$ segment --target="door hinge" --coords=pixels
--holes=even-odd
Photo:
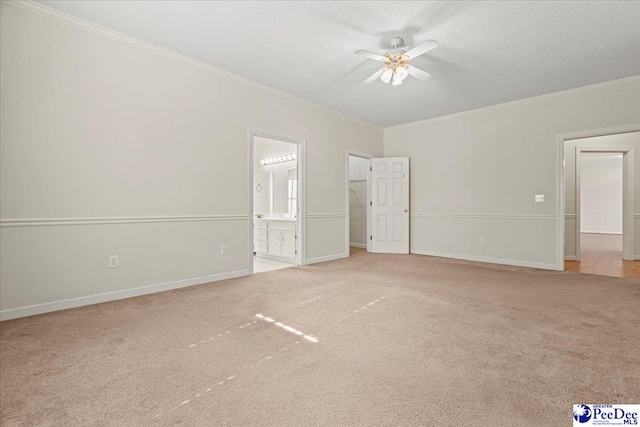
[[[372,201],[370,201],[370,206],[372,206]]]
[[[295,252],[296,256],[298,253],[297,249]]]
[[[370,170],[372,173],[372,167],[370,165]]]
[[[370,240],[372,240],[372,234],[370,237]]]

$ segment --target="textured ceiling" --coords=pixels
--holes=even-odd
[[[46,5],[120,32],[182,54],[378,126],[385,127],[640,74],[640,2],[595,1],[472,2],[351,2],[297,1],[293,2],[193,1],[41,1]],[[358,48],[382,53],[389,49],[388,40],[395,35],[401,35],[410,46],[432,38],[439,42],[439,48],[413,60],[412,64],[431,73],[432,79],[422,82],[410,77],[400,86],[384,85],[380,80],[365,86],[361,82],[380,68],[379,63],[354,54]]]

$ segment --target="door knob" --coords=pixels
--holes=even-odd
[[[406,213],[408,213],[408,209],[407,208],[403,211]]]

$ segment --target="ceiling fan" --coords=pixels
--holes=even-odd
[[[401,37],[394,37],[389,41],[393,49],[384,55],[380,55],[364,50],[357,50],[355,53],[384,63],[384,67],[365,80],[363,83],[370,83],[379,78],[385,83],[393,81],[392,86],[400,85],[409,74],[420,80],[426,80],[432,76],[429,73],[408,64],[410,60],[437,47],[438,43],[434,40],[428,40],[414,47],[408,51],[399,48],[405,43]]]

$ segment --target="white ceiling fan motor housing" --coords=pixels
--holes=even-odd
[[[391,37],[390,44],[394,49],[396,49],[404,44],[404,39],[398,36],[397,36],[392,38]]]
[[[390,43],[393,49],[385,53],[385,56],[400,54],[401,55],[405,53],[406,51],[402,49],[398,48],[404,44],[404,40],[400,37],[398,36],[396,37],[391,38]]]

